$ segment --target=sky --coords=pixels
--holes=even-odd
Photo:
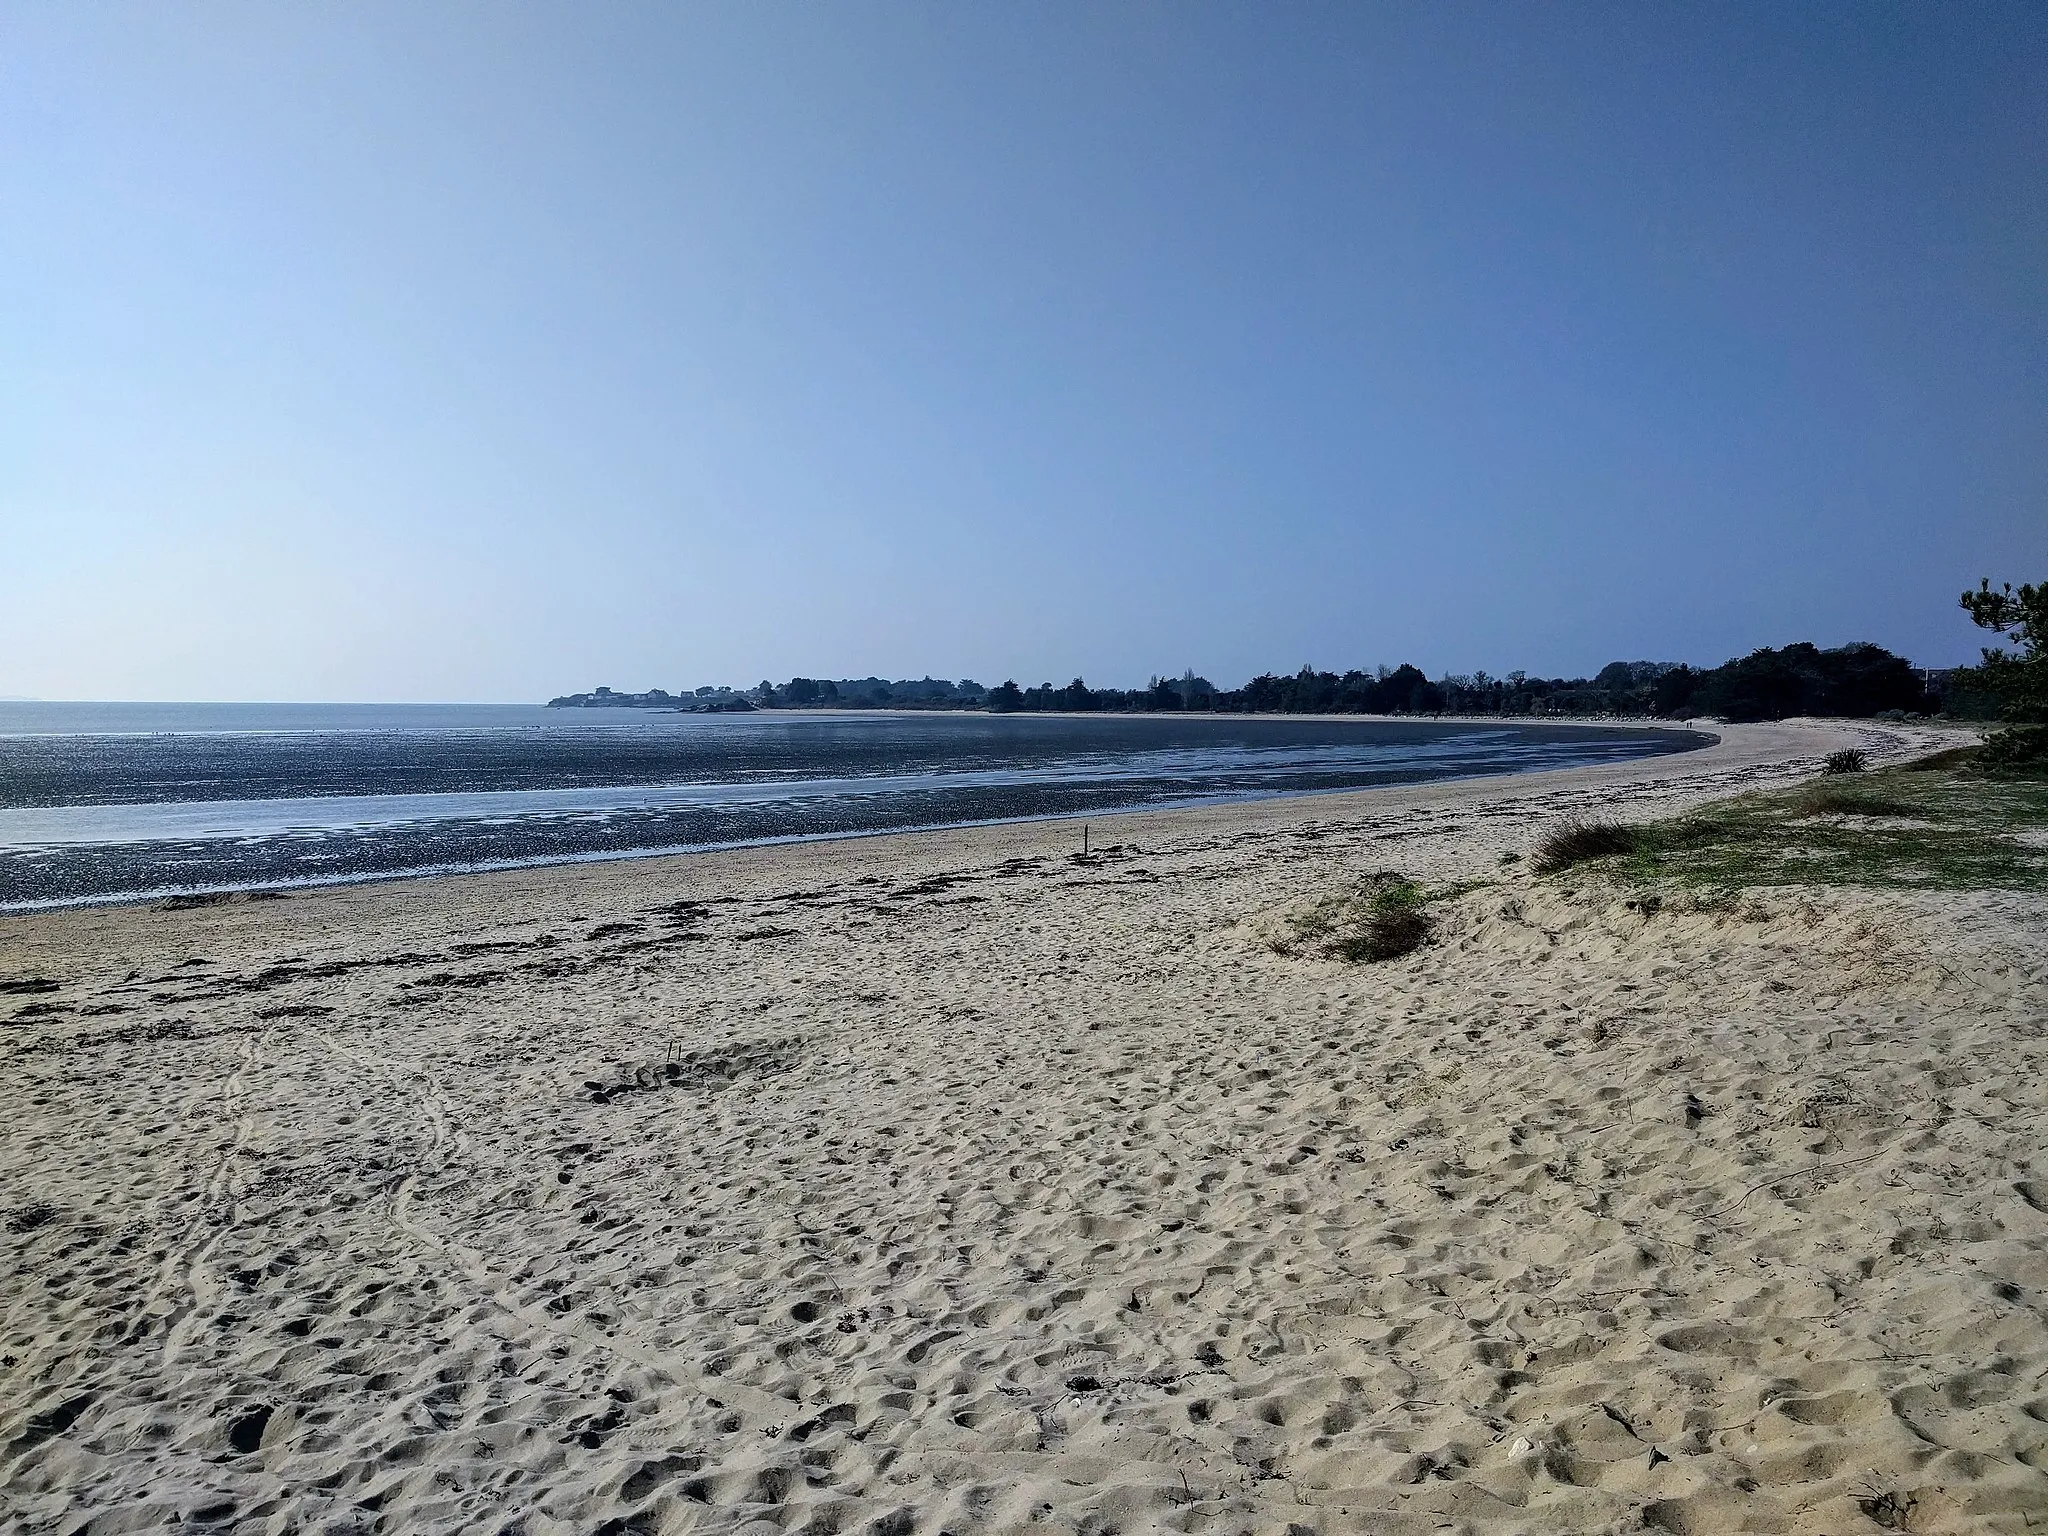
[[[1977,579],[2048,579],[2048,9],[2035,4],[674,4],[0,4],[0,694],[54,699],[533,700],[568,691],[873,674],[1128,685],[1191,667],[1225,685],[1304,664],[1583,675],[1616,658],[1718,662],[1767,643],[1877,641],[1930,666],[1973,660],[1979,641],[1955,601]]]

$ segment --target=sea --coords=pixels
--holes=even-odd
[[[726,715],[508,705],[0,703],[0,911],[331,884],[975,824],[1239,801],[1613,762],[1691,749],[1712,739],[1698,733],[1641,728],[1235,716],[1072,716],[774,711]]]

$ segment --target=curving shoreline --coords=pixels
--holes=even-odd
[[[375,730],[302,740],[199,737],[179,751],[109,751],[98,736],[60,740],[0,762],[22,804],[0,807],[0,912],[266,889],[282,890],[873,834],[1213,803],[1504,773],[1681,750],[1708,738],[1678,730],[1356,722],[1036,722],[988,726],[835,721],[798,730],[744,725],[628,735],[557,732],[550,738],[475,732],[394,742]]]

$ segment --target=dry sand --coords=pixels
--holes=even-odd
[[[1066,822],[403,883],[182,911],[103,909],[0,920],[0,1368],[0,1521],[8,1530],[487,1531],[1705,1531],[2016,1530],[2048,1522],[2048,1094],[2040,1075],[2047,921],[2040,899],[1771,891],[1726,912],[1637,912],[1597,881],[1536,881],[1497,861],[1571,808],[1642,814],[1803,774],[1845,737],[1892,756],[1929,740],[1906,730],[1791,725],[1732,730],[1708,752],[1599,770],[1096,821],[1090,862]],[[1447,904],[1439,941],[1407,959],[1363,968],[1275,953],[1259,941],[1274,912],[1379,869],[1494,881]]]

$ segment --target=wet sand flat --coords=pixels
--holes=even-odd
[[[2038,897],[1776,889],[1720,910],[1642,912],[1596,880],[1536,879],[1500,859],[1569,813],[1645,816],[1811,774],[1823,752],[1852,741],[1884,760],[1933,743],[1910,728],[1796,724],[1731,729],[1708,751],[1558,774],[1101,819],[1020,825],[339,889],[184,909],[100,908],[0,920],[0,1524],[27,1531],[841,1532],[2020,1531],[2048,1520],[2048,941]],[[1382,869],[1471,888],[1441,905],[1436,941],[1402,960],[1355,966],[1274,951],[1274,915]]]

